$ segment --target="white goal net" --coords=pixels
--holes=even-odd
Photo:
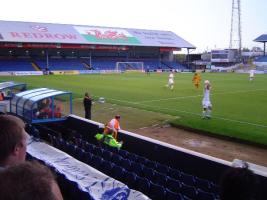
[[[144,63],[142,62],[117,62],[116,65],[116,70],[126,71],[127,70],[136,70],[141,71],[139,70],[143,71],[144,69]]]

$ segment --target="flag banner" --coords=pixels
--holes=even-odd
[[[113,44],[140,44],[140,42],[137,38],[132,35],[126,30],[122,29],[102,28],[91,27],[79,26],[74,26],[74,27],[78,32],[80,34],[88,41],[93,43],[97,43],[104,44],[102,43]]]

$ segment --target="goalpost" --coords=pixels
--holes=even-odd
[[[143,71],[144,69],[144,63],[142,62],[116,62],[116,68],[117,72],[119,70],[123,71],[130,70]]]

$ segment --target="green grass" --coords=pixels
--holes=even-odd
[[[77,102],[81,98],[86,90],[96,99],[103,96],[109,104],[97,105],[98,109],[105,115],[114,112],[106,107],[117,105],[115,111],[125,115],[140,112],[143,119],[140,121],[140,116],[129,118],[133,123],[140,123],[149,118],[158,122],[165,119],[169,120],[172,119],[171,124],[187,126],[198,129],[218,134],[241,139],[267,145],[267,76],[265,75],[256,75],[254,82],[248,82],[248,74],[226,74],[208,73],[202,74],[202,80],[209,79],[212,85],[211,98],[213,106],[213,117],[210,121],[201,119],[201,112],[202,88],[194,89],[192,82],[192,74],[176,74],[174,91],[165,88],[167,81],[168,74],[164,73],[162,74],[156,73],[149,76],[138,73],[127,73],[123,74],[84,75],[48,76],[8,77],[0,77],[0,80],[10,80],[26,82],[30,88],[41,87],[49,87],[63,90],[72,91]],[[128,112],[126,108],[138,108]]]

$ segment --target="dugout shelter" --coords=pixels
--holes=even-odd
[[[26,121],[31,124],[38,123],[51,122],[64,121],[68,115],[72,113],[72,93],[68,92],[62,91],[46,88],[37,88],[39,89],[28,90],[17,94],[12,98],[10,108],[10,112],[22,118]]]

